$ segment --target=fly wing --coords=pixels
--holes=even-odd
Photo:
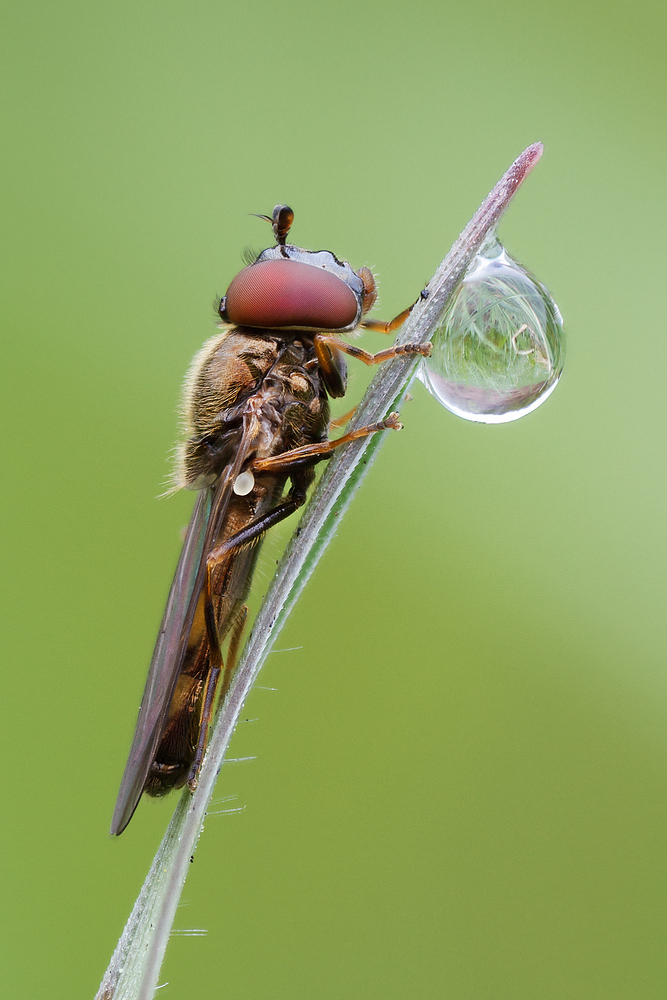
[[[244,435],[238,445],[233,462],[225,468],[215,487],[201,491],[193,512],[160,627],[142,700],[132,745],[121,783],[112,821],[111,835],[120,835],[129,822],[140,798],[160,741],[171,700],[184,658],[200,591],[204,582],[206,555],[212,548],[224,521],[233,484],[248,457],[252,444],[248,435]]]
[[[181,639],[202,557],[207,526],[209,522],[213,491],[209,488],[201,491],[193,511],[162,619],[141,704],[133,741],[121,784],[112,821],[111,834],[119,835],[130,821],[140,797],[153,759],[182,659],[180,653]]]

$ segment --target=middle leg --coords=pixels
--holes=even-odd
[[[255,471],[266,472],[287,471],[319,461],[329,457],[336,448],[372,434],[388,429],[399,430],[403,428],[398,419],[398,413],[393,412],[384,420],[355,430],[333,441],[325,440],[314,444],[302,446],[266,459],[256,459],[252,466]]]

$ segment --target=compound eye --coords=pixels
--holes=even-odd
[[[300,327],[327,330],[341,330],[353,324],[358,314],[358,303],[354,293],[342,279],[314,265],[288,259],[277,259],[257,263],[242,270],[232,281],[226,294],[226,313],[230,323],[263,328]]]

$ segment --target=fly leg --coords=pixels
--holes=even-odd
[[[210,667],[205,684],[198,739],[194,758],[188,774],[187,783],[192,792],[197,786],[198,775],[207,742],[208,729],[212,720],[214,702],[221,671],[225,670],[220,695],[220,703],[227,692],[236,662],[241,636],[247,619],[248,611],[247,605],[243,605],[234,623],[227,655],[227,661],[223,664],[219,639],[212,602],[209,603],[209,593],[207,588],[205,610]],[[209,628],[209,619],[214,628]],[[207,613],[210,606],[211,614]]]
[[[417,354],[426,357],[430,356],[431,350],[431,344],[410,344],[397,345],[374,354],[349,344],[344,341],[330,335],[317,334],[314,338],[314,343],[316,354],[321,366],[328,371],[334,364],[334,357],[333,352],[337,350],[357,359],[370,366],[404,355]]]
[[[368,320],[363,320],[360,325],[366,329],[387,334],[391,333],[403,324],[417,303],[428,298],[428,289],[423,289],[415,303],[414,303],[390,321]]]
[[[197,786],[199,768],[202,760],[206,745],[208,730],[212,717],[215,694],[221,672],[224,667],[212,595],[211,580],[212,568],[210,558],[207,558],[204,600],[204,614],[208,644],[209,670],[204,684],[202,708],[200,717],[197,744],[193,761],[188,774],[187,783],[192,792]]]
[[[346,413],[339,417],[331,420],[329,426],[331,428],[335,428],[337,429],[346,425],[352,417],[358,407],[354,407]]]
[[[207,568],[217,566],[224,562],[233,550],[255,541],[270,528],[289,516],[305,503],[306,495],[305,483],[300,482],[293,486],[286,500],[280,503],[264,514],[250,522],[242,529],[212,550],[207,560]],[[308,484],[312,480],[308,476]],[[288,452],[284,454],[293,454],[293,452]]]
[[[228,690],[234,671],[238,657],[241,639],[247,619],[249,610],[247,605],[243,604],[241,608],[238,616],[233,626],[231,638],[228,648],[224,671],[224,675],[219,698],[219,704],[221,704]]]
[[[336,448],[377,432],[389,429],[399,430],[403,427],[398,420],[398,413],[393,412],[384,420],[355,430],[333,441],[325,440],[315,444],[302,446],[267,459],[256,459],[251,467],[257,472],[270,472],[284,471],[311,464],[329,457]]]
[[[201,716],[197,745],[194,758],[187,777],[187,784],[191,791],[195,791],[198,781],[198,773],[206,746],[208,730],[212,716],[212,709],[217,685],[220,674],[220,668],[211,668],[208,673],[204,689],[204,699]]]
[[[247,617],[248,609],[245,605],[233,627],[226,667],[223,661],[212,596],[211,582],[213,571],[222,569],[235,549],[254,542],[267,530],[296,511],[306,501],[306,480],[293,487],[287,500],[248,524],[245,528],[233,535],[210,553],[206,563],[205,602],[204,608],[210,667],[204,690],[200,732],[194,758],[187,780],[190,790],[196,789],[198,773],[206,745],[208,729],[212,719],[215,694],[221,671],[225,672],[221,694],[223,698],[229,687],[244,625]]]

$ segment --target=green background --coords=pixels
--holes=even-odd
[[[211,303],[240,267],[242,247],[270,244],[267,224],[247,216],[285,200],[296,210],[293,240],[376,268],[386,319],[412,301],[485,194],[523,147],[542,138],[546,152],[500,227],[504,242],[553,292],[566,320],[568,356],[563,382],[541,410],[514,424],[490,427],[465,423],[440,409],[419,385],[403,413],[405,431],[390,438],[278,642],[261,679],[246,708],[231,754],[258,758],[223,769],[217,793],[245,811],[208,819],[175,926],[208,929],[205,937],[174,937],[163,970],[164,996],[179,998],[451,998],[455,1000],[646,1000],[666,996],[665,913],[667,694],[665,679],[665,8],[662,3],[396,2],[64,2],[8,5],[3,18],[2,101],[2,609],[2,997],[92,998],[176,800],[144,803],[120,840],[107,833],[154,639],[192,497],[155,500],[168,473],[180,380],[194,351],[213,332]],[[256,583],[264,589],[288,528],[266,541]],[[362,393],[366,370],[355,373],[349,400]]]

